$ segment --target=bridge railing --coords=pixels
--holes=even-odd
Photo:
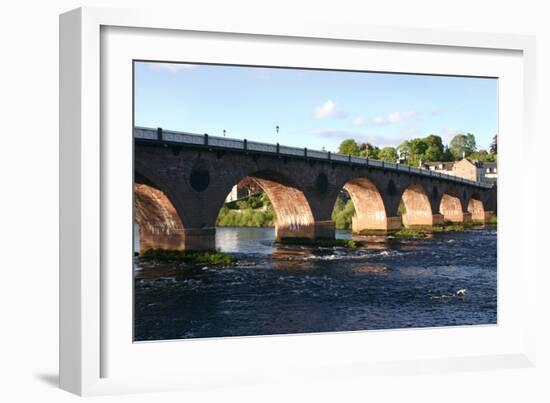
[[[328,152],[324,151],[310,150],[308,148],[307,152],[307,156],[309,157],[321,159],[326,160],[328,159]]]
[[[349,157],[344,155],[338,154],[331,154],[331,158],[330,159],[334,161],[340,161],[344,162],[349,161]]]
[[[260,142],[254,141],[241,140],[230,138],[198,134],[194,133],[171,131],[166,130],[141,127],[134,127],[134,138],[139,139],[156,141],[154,140],[177,143],[210,146],[215,147],[277,154],[282,155],[312,158],[316,159],[350,163],[373,167],[378,167],[390,170],[402,171],[424,176],[441,178],[446,180],[474,185],[487,188],[491,188],[494,185],[470,180],[460,177],[424,169],[367,158],[340,154],[334,154],[329,152]]]
[[[162,131],[162,140],[167,141],[180,143],[195,144],[202,144],[203,140],[201,137],[186,133],[169,131]]]
[[[289,155],[298,156],[304,156],[304,149],[294,147],[284,146],[279,146],[279,154]]]
[[[205,145],[215,146],[220,147],[226,148],[243,149],[244,147],[244,142],[240,140],[234,139],[229,139],[221,137],[210,136],[206,135],[207,137],[201,136],[206,139]]]
[[[248,141],[247,144],[247,150],[266,152],[273,153],[277,153],[277,145],[267,143]],[[244,148],[244,143],[243,146]]]
[[[153,140],[157,139],[157,132],[156,130],[154,131],[150,129],[136,127],[135,129],[134,127],[134,138],[147,139]]]

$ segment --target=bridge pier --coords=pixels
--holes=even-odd
[[[400,216],[392,217],[386,217],[385,215],[381,217],[370,215],[362,215],[360,216],[356,214],[352,218],[352,233],[359,233],[367,231],[378,230],[384,231],[400,229],[402,226],[402,221]]]
[[[444,215],[444,221],[455,223],[463,223],[472,221],[472,213],[468,212],[451,212],[453,213],[448,213]]]
[[[479,200],[473,198],[469,201],[467,211],[471,213],[472,221],[484,223],[488,220],[493,213],[485,210],[483,203]]]
[[[215,250],[215,228],[211,227],[209,228],[186,228],[183,230],[183,234],[184,250]]]
[[[408,228],[408,227],[421,226],[431,226],[442,225],[444,222],[444,216],[441,214],[421,214],[405,214],[401,217],[403,217],[403,225]]]
[[[139,239],[139,253],[143,253],[148,250],[153,249],[176,250],[215,250],[215,228],[193,229],[182,229],[167,231],[162,226],[154,227],[150,225],[142,226],[138,224],[136,238]]]
[[[314,233],[316,239],[335,239],[335,222],[331,220],[325,221],[316,221],[314,224]]]
[[[280,240],[284,238],[297,238],[320,239],[335,239],[335,225],[334,221],[330,221],[317,221],[311,224],[301,225],[275,225],[275,234],[276,240]]]
[[[168,230],[162,226],[156,226],[149,224],[145,225],[136,223],[135,230],[136,232],[135,239],[139,240],[139,245],[138,249],[140,254],[151,249],[159,249],[182,250],[184,249],[184,243],[183,230],[179,229],[174,229]]]
[[[484,211],[480,212],[473,212],[471,213],[471,217],[472,221],[479,223],[485,223],[489,220],[493,213],[492,211]]]

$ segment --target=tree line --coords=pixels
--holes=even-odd
[[[482,162],[496,162],[497,158],[497,134],[493,138],[489,150],[477,149],[475,137],[471,132],[464,134],[458,134],[453,137],[448,145],[443,144],[442,137],[432,134],[425,137],[412,139],[404,141],[396,147],[389,146],[380,148],[367,142],[360,143],[352,139],[348,139],[341,142],[338,151],[341,154],[365,157],[381,160],[394,163],[399,162],[412,166],[418,166],[422,163],[427,162],[447,162],[460,160],[465,157],[474,160],[478,160]]]
[[[261,192],[250,196],[246,199],[224,204],[218,215],[216,225],[224,227],[266,227],[273,226],[275,221],[275,213],[272,205],[268,197],[264,192]]]

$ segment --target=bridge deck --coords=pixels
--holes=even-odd
[[[356,165],[409,173],[416,175],[438,178],[449,181],[490,189],[494,185],[470,180],[460,177],[432,171],[423,168],[419,168],[367,158],[345,155],[323,151],[313,150],[282,145],[243,140],[192,133],[140,127],[134,127],[134,139],[150,142],[159,142],[197,147],[206,147],[214,149],[222,149],[234,151],[254,152],[258,153],[297,158],[304,158]]]

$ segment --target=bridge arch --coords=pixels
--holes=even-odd
[[[241,183],[244,179],[249,178],[259,186],[269,199],[273,207],[275,214],[275,235],[278,240],[285,238],[316,238],[315,220],[311,208],[303,191],[290,179],[286,175],[273,171],[264,170],[251,173],[246,176],[239,179],[236,184]],[[225,200],[220,203],[220,210],[222,205]]]
[[[334,223],[330,217],[339,193],[346,184],[356,178],[369,178],[350,183],[346,188],[351,189],[354,184],[360,189],[355,189],[355,204],[361,204],[358,200],[360,194],[372,194],[375,201],[366,212],[379,216],[374,221],[375,229],[383,222],[380,195],[389,229],[391,223],[400,226],[403,218],[404,225],[434,225],[441,215],[441,200],[444,194],[461,199],[463,216],[469,217],[468,207],[471,198],[482,202],[484,211],[497,211],[496,186],[491,189],[484,185],[456,180],[452,178],[421,174],[417,171],[376,164],[362,159],[352,159],[326,153],[265,145],[231,140],[229,145],[220,144],[219,139],[210,144],[206,135],[191,139],[189,134],[182,134],[181,146],[163,140],[153,141],[158,135],[157,130],[145,133],[143,128],[136,132],[134,152],[135,170],[151,180],[152,187],[162,192],[176,210],[182,225],[186,249],[192,233],[197,240],[193,248],[206,249],[214,246],[216,218],[232,186],[242,178],[250,176],[259,179],[276,208],[278,235],[285,237],[292,232],[294,236],[334,237]],[[400,201],[405,207],[406,211],[402,218],[398,216]],[[474,212],[481,210],[473,201],[470,210]],[[483,197],[472,196],[477,192]],[[290,232],[282,235],[287,227]]]
[[[184,237],[184,229],[176,210],[166,195],[158,189],[152,186],[141,183],[134,183],[134,222],[137,239],[139,239],[139,252],[142,253],[149,249],[167,249],[182,250],[185,248]]]
[[[486,212],[485,206],[480,194],[474,193],[470,198],[468,202],[467,210],[471,215],[472,221],[480,222],[484,223],[487,220],[490,213]]]
[[[182,185],[183,181],[174,183],[167,181],[165,176],[138,161],[134,161],[134,223],[139,236],[139,248],[141,253],[149,249],[161,249],[190,250],[215,249],[215,229],[209,226],[205,216],[209,213],[190,209],[189,204],[190,199],[189,192],[176,189],[176,185]]]
[[[380,191],[372,181],[365,177],[359,177],[350,180],[344,184],[343,188],[349,195],[355,208],[355,213],[352,219],[352,231],[358,233],[368,230],[387,230],[393,225],[388,218],[385,205]]]
[[[439,208],[440,213],[444,216],[444,221],[449,222],[461,223],[465,220],[463,207],[461,198],[453,192],[448,191],[442,195]]]
[[[405,210],[402,215],[402,220],[405,227],[429,225],[434,225],[434,219],[430,199],[427,192],[421,184],[417,183],[412,183],[404,189],[401,198]]]
[[[160,178],[153,172],[147,170],[143,166],[136,164],[134,172],[133,197],[133,206],[134,236],[139,242],[139,254],[149,249],[168,249],[181,250],[185,249],[185,240],[183,223],[170,197],[165,193],[168,189]]]

